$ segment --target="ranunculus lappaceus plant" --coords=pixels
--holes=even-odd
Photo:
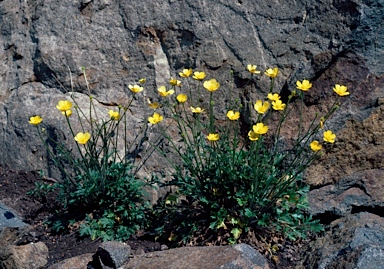
[[[55,165],[61,172],[64,178],[53,185],[45,184],[38,184],[32,194],[39,194],[43,191],[58,190],[58,200],[62,205],[63,211],[57,216],[57,220],[50,223],[55,230],[65,229],[75,223],[81,223],[79,231],[81,235],[89,235],[92,239],[101,238],[105,240],[123,240],[127,239],[138,230],[143,228],[147,223],[145,216],[149,206],[144,188],[147,184],[145,180],[138,179],[136,175],[138,164],[134,161],[137,154],[137,149],[141,148],[139,135],[132,141],[128,141],[127,134],[128,108],[135,97],[130,97],[125,106],[121,105],[115,109],[111,109],[103,115],[98,115],[95,108],[93,99],[88,86],[89,108],[85,109],[80,109],[75,93],[70,94],[71,100],[60,100],[52,113],[61,113],[63,119],[69,127],[69,136],[73,138],[75,153],[70,151],[66,145],[62,144],[49,135],[41,125],[44,121],[42,116],[31,116],[28,122],[35,126]],[[134,95],[143,91],[143,86],[129,85],[130,92]],[[79,130],[75,130],[74,124],[74,116],[79,121],[76,125]],[[141,129],[146,130],[147,122]],[[145,153],[141,152],[144,158]]]
[[[170,191],[154,212],[154,216],[161,224],[155,231],[178,244],[183,244],[212,236],[234,243],[245,237],[250,229],[266,228],[279,232],[292,240],[305,237],[308,232],[318,232],[324,228],[308,214],[307,193],[310,189],[303,181],[303,171],[322,154],[322,144],[335,143],[336,135],[330,130],[323,130],[324,126],[338,107],[338,97],[346,95],[347,90],[345,86],[336,85],[334,89],[337,95],[335,102],[324,115],[315,117],[305,132],[299,132],[294,139],[294,144],[291,149],[280,148],[279,144],[281,131],[294,106],[298,104],[302,107],[304,95],[313,86],[308,80],[298,81],[287,100],[283,101],[281,96],[274,90],[274,81],[280,71],[276,68],[271,68],[263,73],[259,72],[253,64],[246,67],[253,76],[267,75],[271,81],[268,95],[263,100],[254,100],[252,107],[254,114],[246,122],[252,123],[246,135],[241,135],[239,120],[245,117],[243,113],[245,104],[242,106],[235,100],[227,106],[227,112],[223,115],[218,115],[215,108],[222,90],[220,83],[203,72],[186,69],[180,72],[181,84],[161,87],[162,114],[170,117],[178,128],[179,138],[171,137],[167,132],[168,127],[159,122],[156,126],[157,131],[163,136],[171,150],[159,150],[175,170],[171,180],[164,183]],[[171,159],[170,153],[178,157],[180,164]],[[206,91],[205,102],[201,95],[201,91]],[[173,92],[165,96],[163,92]],[[224,116],[227,120],[223,123]]]

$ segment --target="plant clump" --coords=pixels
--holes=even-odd
[[[338,98],[321,119],[316,115],[305,132],[299,132],[302,128],[302,110],[304,94],[312,89],[312,83],[305,79],[296,83],[296,87],[284,102],[274,88],[274,82],[280,71],[276,67],[265,70],[264,74],[270,78],[270,87],[267,96],[252,104],[256,115],[245,119],[244,108],[236,99],[227,104],[226,122],[216,120],[223,117],[215,109],[217,102],[215,94],[221,91],[221,84],[214,78],[206,79],[207,73],[200,71],[193,72],[190,68],[182,70],[179,74],[182,80],[179,84],[170,83],[172,93],[177,94],[175,99],[170,95],[161,95],[162,113],[172,120],[178,131],[179,137],[171,137],[167,132],[168,125],[157,124],[156,129],[166,141],[168,146],[165,150],[158,148],[159,153],[167,159],[174,170],[170,180],[162,182],[162,186],[170,190],[166,197],[158,202],[152,214],[159,224],[155,230],[158,236],[166,238],[177,245],[197,243],[195,238],[202,237],[200,243],[209,237],[221,238],[222,242],[235,243],[247,236],[249,230],[268,229],[280,233],[292,240],[306,237],[309,232],[318,232],[323,230],[322,225],[311,217],[307,198],[309,187],[303,182],[303,173],[322,153],[323,143],[334,143],[337,136],[330,130],[323,131],[323,142],[316,140],[327,121],[337,109],[339,96],[345,96],[347,91],[345,86],[336,85],[334,89]],[[298,133],[293,146],[289,149],[280,147],[281,131],[296,102],[301,106]],[[239,119],[252,123],[245,138],[240,129]],[[256,65],[248,65],[247,69],[253,76],[261,74]],[[208,102],[204,102],[201,97],[201,90],[206,90],[209,97]],[[174,162],[175,155],[180,162]]]
[[[222,116],[216,108],[222,89],[220,82],[203,72],[186,68],[179,72],[180,79],[170,78],[169,84],[158,87],[159,100],[155,102],[148,100],[148,106],[152,112],[144,119],[143,133],[132,141],[127,140],[127,126],[129,106],[144,89],[145,78],[140,79],[138,84],[128,86],[133,96],[126,106],[120,105],[115,109],[108,110],[108,120],[98,118],[91,94],[88,87],[89,107],[86,112],[79,107],[75,95],[71,94],[71,100],[60,100],[56,107],[63,115],[75,144],[76,154],[67,149],[64,145],[49,136],[41,126],[43,118],[37,115],[30,117],[29,121],[36,129],[56,165],[63,174],[63,179],[52,185],[39,183],[32,193],[39,195],[53,189],[59,190],[58,198],[63,207],[59,220],[51,223],[56,230],[65,229],[75,223],[80,223],[80,234],[89,236],[93,239],[101,237],[105,240],[126,240],[140,229],[146,229],[176,245],[188,244],[200,237],[202,242],[210,237],[220,238],[221,242],[233,244],[242,240],[251,230],[266,229],[279,233],[292,240],[306,237],[309,232],[323,231],[322,225],[309,214],[307,194],[310,188],[303,182],[303,173],[322,154],[325,144],[334,144],[337,138],[331,129],[323,131],[327,122],[339,106],[338,98],[349,94],[346,86],[336,84],[333,90],[337,95],[335,102],[329,108],[328,112],[321,116],[316,115],[303,132],[303,117],[304,96],[312,87],[312,83],[306,79],[296,82],[296,87],[285,100],[275,89],[275,79],[279,74],[278,67],[270,68],[263,73],[251,64],[245,68],[254,76],[268,76],[270,81],[268,94],[251,104],[241,104],[239,100],[231,97],[225,105],[225,112]],[[137,178],[137,172],[141,166],[135,163],[134,149],[140,148],[144,140],[168,162],[174,171],[159,180]],[[297,135],[292,146],[288,148],[281,146],[281,130],[298,103],[300,116]],[[156,183],[169,192],[151,208],[144,189]],[[156,142],[143,138],[147,129],[159,134],[161,139]],[[176,127],[179,137],[171,136],[168,131],[170,125]],[[241,131],[240,121],[250,123],[249,130]],[[73,219],[65,219],[63,215],[73,216],[73,212],[81,212]],[[77,117],[80,124],[74,127],[71,117]],[[209,98],[205,102],[200,91],[205,91]],[[249,115],[243,112],[250,107],[254,111]],[[123,153],[119,151],[120,140],[124,146]],[[74,173],[68,172],[68,166]]]
[[[125,240],[147,225],[146,216],[149,205],[145,188],[150,185],[144,180],[137,177],[138,166],[135,162],[136,156],[135,149],[141,146],[138,141],[140,134],[131,142],[127,137],[127,122],[130,118],[127,114],[134,97],[129,100],[127,106],[119,106],[108,111],[107,116],[102,118],[97,114],[93,98],[88,87],[89,108],[85,109],[80,108],[75,93],[70,93],[70,100],[60,100],[56,107],[63,115],[75,143],[75,152],[71,151],[68,147],[49,135],[45,128],[39,127],[43,120],[40,116],[31,116],[29,122],[36,127],[38,133],[55,165],[64,177],[54,184],[44,183],[36,183],[36,187],[30,194],[43,197],[47,192],[58,191],[57,201],[61,204],[62,209],[49,223],[55,231],[64,230],[78,226],[80,235],[89,236],[93,239],[100,238],[104,240]],[[143,91],[143,87],[136,85],[128,87],[134,95]],[[77,118],[78,123],[74,124],[73,116]],[[118,149],[122,142],[123,150]],[[160,121],[159,117],[155,117],[155,121]],[[147,124],[142,129],[144,133]]]

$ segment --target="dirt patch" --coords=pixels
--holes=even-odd
[[[0,166],[0,202],[16,211],[24,221],[34,228],[17,243],[20,245],[27,244],[31,242],[43,242],[49,248],[48,266],[68,258],[87,253],[95,253],[101,241],[97,240],[93,241],[89,238],[79,236],[76,230],[66,232],[59,234],[53,232],[44,222],[54,215],[55,210],[59,208],[53,195],[45,197],[44,199],[34,198],[26,193],[35,188],[35,182],[42,180],[37,173],[32,172],[12,171]],[[292,242],[286,241],[277,236],[263,232],[253,233],[249,234],[248,239],[241,241],[258,249],[262,254],[270,259],[270,268],[285,269],[295,268],[295,265],[299,259],[298,250],[309,241]],[[166,242],[158,242],[145,236],[138,235],[125,242],[131,246],[134,254],[138,254],[167,249]],[[211,242],[208,239],[204,245],[217,245],[218,242]],[[273,254],[271,250],[278,250]]]

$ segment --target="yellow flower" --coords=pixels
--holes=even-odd
[[[335,141],[336,135],[332,133],[332,131],[330,130],[328,130],[324,132],[324,136],[323,140],[326,142],[330,143],[334,143]]]
[[[91,137],[90,133],[86,132],[85,133],[79,132],[75,137],[74,139],[80,144],[86,144],[90,138]]]
[[[228,119],[233,121],[239,119],[240,115],[240,112],[235,112],[232,110],[231,110],[227,112],[227,115]]]
[[[339,96],[345,96],[351,94],[347,91],[347,87],[343,85],[336,84],[333,89]]]
[[[159,108],[160,106],[161,105],[157,102],[149,102],[148,105],[150,108],[155,109]]]
[[[318,151],[322,149],[322,145],[317,141],[315,140],[310,143],[310,147],[313,151],[317,152],[315,151]]]
[[[263,124],[264,123],[258,123],[255,125],[253,125],[252,129],[255,133],[260,135],[265,134],[266,134],[268,130],[268,126]]]
[[[248,136],[251,141],[255,141],[259,139],[260,135],[261,134],[258,134],[253,131],[249,131],[248,134]]]
[[[156,124],[162,121],[163,120],[163,116],[162,116],[159,114],[155,112],[156,113],[152,114],[154,115],[148,118],[148,122],[150,122],[152,124]]]
[[[267,97],[268,97],[269,100],[274,101],[280,100],[280,98],[279,94],[276,93],[272,94],[274,93],[269,93]]]
[[[128,85],[128,88],[134,93],[138,93],[142,91],[143,91],[143,87],[140,86],[135,84],[136,85],[131,86],[133,85]]]
[[[271,104],[267,101],[266,100],[263,104],[263,101],[261,100],[257,100],[254,106],[254,109],[260,114],[264,114],[268,109],[270,105]]]
[[[272,68],[267,69],[265,72],[265,74],[271,78],[275,78],[277,76],[278,72],[278,68],[276,67],[272,69]]]
[[[139,78],[139,83],[144,84],[146,82],[146,78],[141,78],[140,80]]]
[[[173,86],[179,86],[180,88],[181,84],[181,81],[173,78],[171,78],[170,81],[170,85]]]
[[[114,120],[118,120],[120,116],[118,111],[109,110],[108,113],[109,114],[111,119]]]
[[[193,75],[193,78],[196,80],[203,80],[206,76],[205,72],[203,72],[195,71]]]
[[[207,81],[206,80],[203,84],[203,87],[209,91],[212,92],[216,91],[220,86],[220,83],[217,82],[216,79],[212,79]]]
[[[186,78],[190,76],[192,74],[193,70],[191,68],[189,69],[183,69],[183,71],[179,73],[180,76]]]
[[[187,101],[188,97],[186,94],[178,94],[176,98],[179,103],[183,103]]]
[[[299,89],[303,91],[307,91],[312,87],[312,83],[311,83],[307,80],[303,80],[302,82],[298,81],[296,83],[297,89]]]
[[[216,141],[220,138],[219,134],[216,134],[210,133],[207,137],[208,140],[211,141]]]
[[[200,108],[200,107],[193,108],[191,105],[190,109],[191,108],[192,113],[194,113],[198,114],[203,112],[205,110]]]
[[[68,109],[70,110],[63,111],[61,112],[64,116],[68,117],[72,115],[72,110]]]
[[[319,125],[321,129],[325,126],[324,125],[325,120],[323,116],[320,121]]]
[[[66,111],[70,109],[71,109],[72,105],[73,104],[69,101],[67,100],[60,100],[57,105],[56,108],[61,111]]]
[[[174,90],[169,90],[168,92],[165,86],[162,86],[158,88],[158,91],[162,97],[167,97],[168,95],[172,95],[174,92]]]
[[[256,70],[257,66],[255,65],[248,64],[247,67],[247,69],[250,73],[255,74],[259,74],[261,71]]]
[[[30,124],[35,125],[39,125],[42,121],[43,120],[40,116],[36,115],[38,116],[34,116],[30,117],[29,122]]]
[[[281,102],[283,101],[279,100],[275,100],[277,101],[273,101],[272,104],[272,108],[275,110],[284,110],[284,109],[286,106],[287,105]]]

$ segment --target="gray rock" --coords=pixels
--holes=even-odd
[[[383,266],[384,262],[384,249],[383,245],[379,246],[365,246],[362,252],[361,253],[355,268],[358,269],[375,269],[380,268]]]
[[[332,222],[329,229],[325,234],[309,244],[302,252],[304,257],[298,268],[317,268],[321,269],[332,268],[381,268],[384,257],[383,247],[384,245],[384,218],[368,213],[364,212],[347,216]]]
[[[7,227],[16,228],[23,228],[27,226],[27,224],[23,222],[22,218],[13,210],[4,205],[0,203],[0,232],[3,228]]]
[[[103,242],[98,248],[96,255],[98,258],[101,264],[103,269],[111,268],[115,269],[120,267],[123,264],[129,260],[129,257],[131,253],[131,248],[129,245],[119,242],[114,241],[111,241],[107,242]]]
[[[309,200],[311,207],[311,211],[314,215],[329,214],[336,216],[342,216],[366,210],[375,211],[379,214],[379,209],[384,207],[384,197],[382,196],[382,192],[384,173],[383,169],[373,169],[351,174],[351,175],[341,179],[336,183],[331,185],[327,185],[309,192]]]
[[[2,137],[0,163],[15,169],[37,170],[42,169],[49,173],[52,168],[46,157],[47,153],[28,122],[28,117],[35,114],[43,114],[47,128],[58,134],[62,141],[67,133],[62,130],[63,122],[55,120],[54,106],[56,101],[65,97],[63,93],[69,91],[73,80],[73,90],[82,93],[86,92],[85,78],[79,68],[85,66],[91,92],[103,107],[118,104],[127,99],[127,86],[144,76],[148,79],[146,97],[157,98],[155,89],[165,83],[184,66],[206,71],[210,77],[216,77],[227,91],[232,88],[228,83],[231,69],[233,70],[234,90],[245,87],[250,96],[238,95],[245,100],[253,100],[267,91],[269,80],[265,76],[249,83],[250,74],[244,68],[249,63],[257,64],[261,70],[277,65],[282,73],[276,80],[277,92],[286,87],[292,90],[297,79],[310,79],[318,89],[314,89],[311,103],[321,106],[330,103],[329,95],[324,93],[324,89],[330,89],[336,83],[343,83],[354,88],[353,94],[365,97],[352,99],[348,108],[342,108],[332,122],[333,126],[341,128],[349,117],[366,118],[372,109],[367,108],[379,94],[384,69],[381,55],[383,50],[383,1],[353,0],[338,2],[303,0],[290,0],[277,3],[265,1],[257,2],[251,0],[237,1],[151,1],[147,3],[138,0],[122,2],[100,0],[71,2],[43,1],[34,0],[22,2],[14,0],[0,1],[1,18],[0,55],[0,133]],[[141,106],[135,106],[135,113],[143,114]],[[69,70],[73,74],[70,80]]]

